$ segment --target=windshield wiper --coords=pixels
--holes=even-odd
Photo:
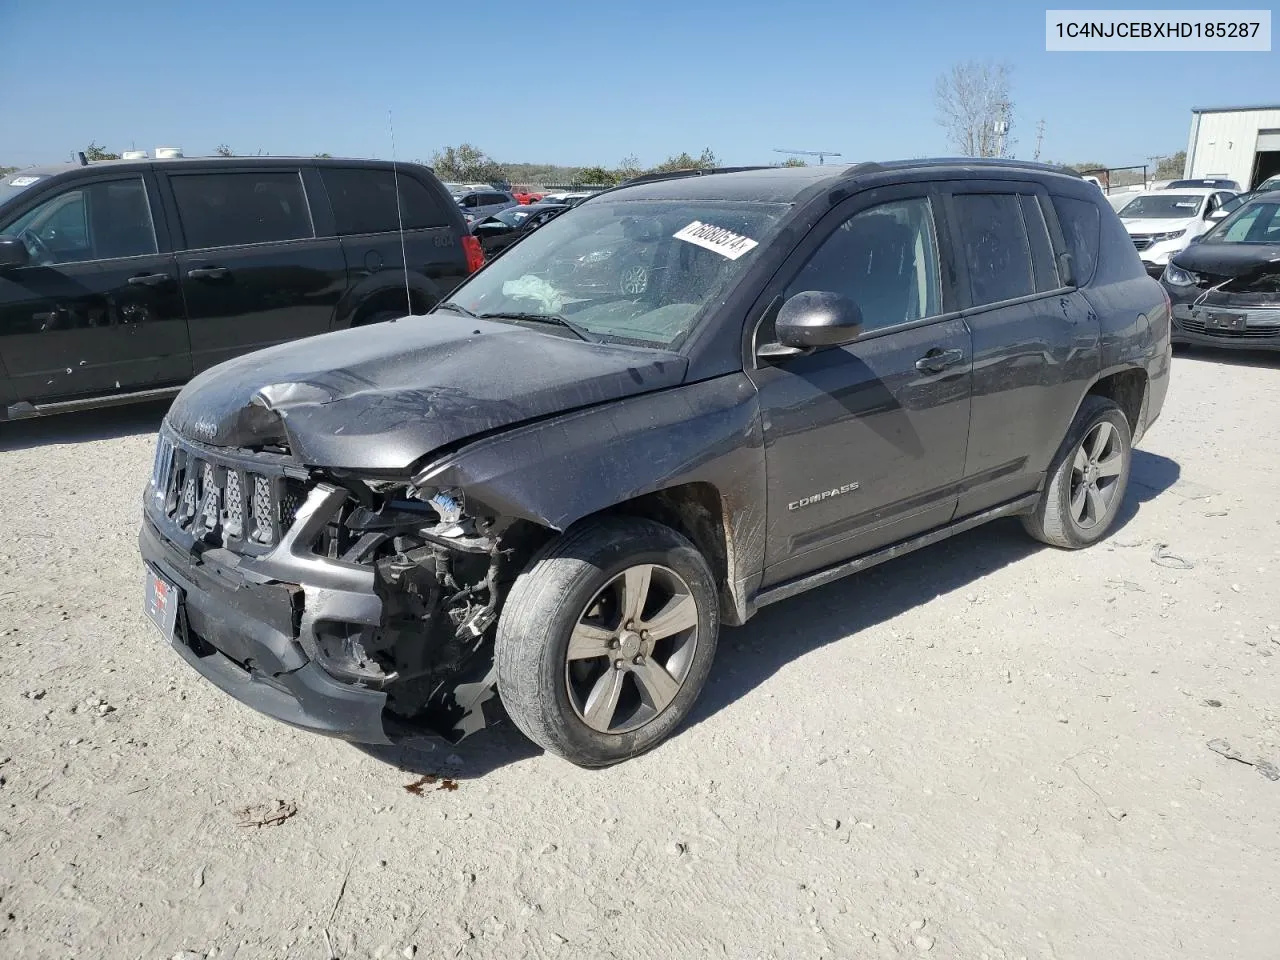
[[[511,320],[553,324],[567,328],[584,341],[591,342],[598,342],[596,337],[579,325],[558,314],[542,314],[527,312],[492,312],[479,314],[477,319],[496,320]]]
[[[447,309],[461,314],[470,318],[476,318],[476,314],[462,305],[452,301],[445,301],[437,304],[436,309]]]

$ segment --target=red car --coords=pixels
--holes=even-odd
[[[526,205],[539,202],[543,199],[543,194],[524,191],[513,191],[512,196],[522,205]]]

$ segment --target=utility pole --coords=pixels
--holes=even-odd
[[[1151,164],[1153,173],[1152,174],[1153,179],[1158,176],[1159,166],[1162,161],[1168,158],[1168,155],[1155,155],[1144,158]],[[1146,176],[1146,170],[1144,165],[1144,181]],[[1147,184],[1144,182],[1144,186]]]
[[[1046,124],[1044,119],[1041,119],[1037,126],[1037,130],[1036,145],[1033,160],[1039,161],[1041,154],[1041,148]]]

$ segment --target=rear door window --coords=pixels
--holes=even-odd
[[[1100,213],[1096,204],[1080,199],[1055,195],[1052,200],[1073,262],[1076,286],[1086,286],[1092,278],[1096,267],[1097,253],[1100,243]]]
[[[1032,295],[1036,289],[1029,236],[1016,194],[962,193],[953,196],[961,240],[961,254],[968,268],[973,307]]]
[[[300,175],[297,171],[248,171],[204,174],[174,174],[170,177],[187,250],[286,241],[314,237],[314,230]]]
[[[397,177],[393,171],[376,169],[345,169],[322,167],[320,174],[332,205],[338,233],[342,235],[390,232],[397,232],[402,216],[404,229],[419,229],[444,225],[448,222],[440,205],[429,189],[413,176],[402,173]],[[397,179],[399,188],[399,212],[397,208]]]

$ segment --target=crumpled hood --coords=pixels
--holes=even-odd
[[[245,355],[200,373],[178,395],[166,419],[181,435],[206,444],[245,448],[285,444],[301,464],[399,472],[438,448],[473,435],[561,412],[680,384],[688,364],[684,357],[670,351],[590,343],[523,326],[438,313],[317,336]]]
[[[1139,234],[1143,235],[1168,233],[1187,229],[1197,222],[1195,218],[1179,219],[1162,218],[1130,219],[1121,219],[1126,230],[1130,235]]]
[[[1268,244],[1200,242],[1191,246],[1175,255],[1173,261],[1177,266],[1193,272],[1226,277],[1240,277],[1268,270],[1280,273],[1280,245]]]

